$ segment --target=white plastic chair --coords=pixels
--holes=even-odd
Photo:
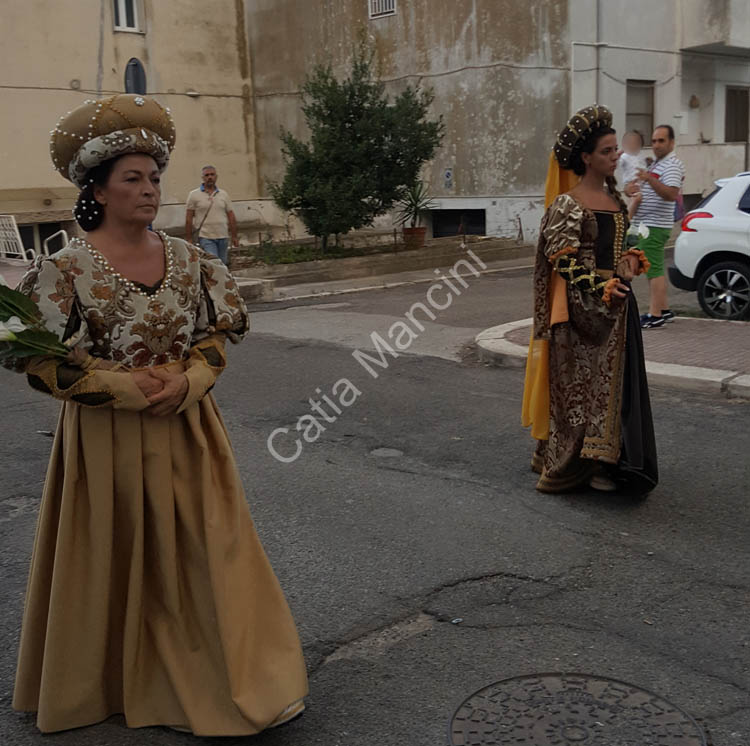
[[[49,248],[48,244],[54,239],[59,236],[63,236],[63,240],[62,249],[68,244],[69,240],[67,232],[63,228],[55,233],[46,238],[43,243],[43,253],[47,256],[49,256]]]
[[[22,242],[14,216],[10,215],[0,215],[0,259],[11,259],[20,260],[24,262],[34,258],[34,253],[32,249],[25,249]]]

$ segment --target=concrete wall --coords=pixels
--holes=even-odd
[[[299,136],[306,134],[300,111],[299,88],[313,63],[331,61],[336,72],[346,73],[360,28],[378,51],[381,75],[392,95],[409,83],[433,87],[436,96],[432,115],[442,115],[447,127],[443,145],[426,171],[431,190],[445,208],[456,207],[464,197],[481,198],[489,227],[512,226],[516,236],[517,220],[508,218],[508,211],[526,212],[531,201],[537,206],[528,230],[536,229],[549,149],[555,133],[568,114],[568,44],[566,34],[568,3],[551,0],[532,0],[521,3],[511,0],[420,0],[398,3],[397,15],[369,21],[366,0],[252,0],[246,3],[249,39],[253,61],[253,83],[258,139],[260,181],[280,178],[283,171],[278,135],[281,124]],[[453,187],[446,188],[444,173],[449,168],[453,173]]]
[[[713,149],[723,142],[725,87],[750,84],[750,4],[745,0],[631,0],[627,4],[598,0],[399,0],[396,16],[369,20],[366,0],[226,0],[208,5],[204,0],[142,0],[144,34],[113,31],[112,0],[78,0],[74,14],[68,5],[37,0],[12,0],[3,4],[4,37],[0,59],[4,70],[0,130],[5,148],[6,181],[0,188],[0,212],[56,218],[72,205],[77,190],[52,170],[47,149],[49,131],[59,115],[88,98],[124,91],[124,69],[130,57],[138,57],[145,67],[149,92],[172,109],[177,123],[177,147],[165,179],[159,226],[175,230],[184,222],[184,197],[199,181],[200,166],[210,162],[218,168],[220,185],[230,192],[248,240],[257,240],[257,233],[303,236],[303,226],[281,213],[268,198],[266,179],[280,179],[283,167],[278,136],[280,125],[304,136],[299,89],[313,63],[330,61],[338,74],[346,73],[358,35],[363,33],[377,49],[381,75],[393,95],[409,83],[433,87],[436,95],[432,115],[443,115],[446,126],[445,142],[424,173],[441,208],[485,208],[488,232],[533,239],[538,226],[547,155],[557,133],[571,111],[597,99],[613,108],[617,130],[625,129],[626,78],[657,80],[655,120],[675,125],[681,152],[690,152],[689,188],[706,192],[714,179],[745,168],[742,148]],[[376,229],[387,230],[393,225],[389,217],[377,220]],[[608,45],[596,54],[597,26],[600,41]],[[445,170],[452,169],[452,184],[446,183]]]
[[[488,234],[536,236],[539,221],[547,155],[559,128],[571,112],[598,100],[613,109],[617,131],[625,132],[627,79],[655,80],[654,121],[673,125],[690,163],[686,189],[706,192],[717,178],[744,169],[744,150],[733,147],[717,150],[706,147],[723,141],[726,85],[750,85],[750,51],[740,47],[744,28],[750,33],[750,3],[731,0],[631,0],[626,4],[597,0],[542,1],[418,0],[397,3],[397,15],[369,21],[366,0],[253,0],[246,3],[249,40],[252,54],[260,181],[280,179],[283,169],[278,137],[281,124],[299,136],[306,134],[300,111],[299,88],[313,63],[330,61],[337,73],[346,73],[358,32],[362,29],[377,50],[381,74],[393,94],[408,82],[433,87],[436,97],[432,113],[444,115],[446,134],[442,147],[424,173],[441,209],[477,208],[486,210]],[[449,189],[444,174],[450,168],[454,181]]]
[[[676,0],[666,0],[656,3],[645,0],[630,0],[627,6],[600,0],[579,0],[574,3],[571,21],[571,45],[574,64],[571,110],[576,110],[597,100],[605,104],[613,111],[615,128],[621,133],[625,131],[627,79],[656,81],[654,120],[680,126],[674,116],[681,111],[681,57],[677,52],[678,10]],[[600,35],[598,41],[606,45],[599,50],[599,73],[595,71],[597,60],[594,44],[597,40],[597,7],[601,13],[599,25]]]
[[[747,50],[750,45],[750,4],[745,0],[683,0],[680,8],[682,23],[682,47],[718,47],[743,49]]]
[[[5,173],[13,176],[0,189],[0,210],[21,213],[71,207],[77,191],[51,168],[48,150],[49,131],[59,116],[88,98],[124,91],[124,72],[130,57],[137,57],[145,67],[148,94],[171,108],[177,127],[177,145],[163,183],[164,214],[158,224],[184,223],[184,200],[188,191],[200,182],[200,166],[211,162],[220,172],[220,182],[236,199],[245,200],[257,197],[257,179],[249,59],[245,34],[244,5],[240,0],[219,2],[142,0],[144,34],[113,30],[113,3],[109,0],[77,0],[74,12],[69,3],[50,3],[43,0],[14,0],[3,4],[3,27],[13,32],[4,34],[0,60],[4,73],[3,105],[0,109],[0,136],[6,145],[4,156]],[[186,91],[197,91],[199,97],[186,96]]]
[[[687,194],[705,194],[713,189],[715,179],[731,176],[745,170],[746,147],[742,144],[710,144],[706,145],[680,145],[676,153],[685,165],[686,177],[683,191]]]

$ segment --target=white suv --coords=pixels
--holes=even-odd
[[[711,317],[732,320],[750,320],[750,171],[731,177],[717,180],[715,189],[683,218],[681,232],[676,241],[673,266],[669,268],[669,279],[674,286],[686,290],[696,290],[701,307]]]

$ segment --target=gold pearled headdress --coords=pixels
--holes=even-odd
[[[51,132],[50,149],[53,164],[62,176],[81,188],[85,185],[88,172],[105,161],[125,154],[142,153],[152,156],[161,172],[165,169],[175,142],[175,128],[169,109],[163,107],[152,98],[131,94],[118,94],[104,99],[87,101],[61,118]]]
[[[613,119],[611,111],[607,107],[600,105],[591,105],[580,110],[572,117],[558,136],[553,149],[554,154],[560,166],[565,169],[570,168],[571,155],[579,144],[592,132],[603,127],[611,127]]]

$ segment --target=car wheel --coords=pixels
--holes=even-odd
[[[698,300],[705,313],[714,318],[729,320],[741,320],[750,318],[750,266],[737,262],[722,262],[708,268],[700,277],[697,288]]]

